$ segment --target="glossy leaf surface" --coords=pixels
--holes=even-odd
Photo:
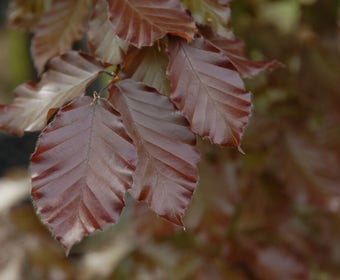
[[[42,72],[47,61],[54,56],[59,55],[71,49],[73,42],[81,38],[82,35],[85,30],[85,20],[88,13],[89,4],[89,0],[59,0],[52,5],[50,9],[43,14],[37,26],[32,42],[31,51],[34,63],[39,73]]]
[[[187,121],[178,113],[167,97],[162,96],[154,89],[132,80],[123,80],[112,88],[110,99],[115,108],[121,113],[126,127],[137,146],[138,156],[138,162],[131,194],[138,200],[146,202],[157,214],[179,225],[183,225],[182,219],[186,208],[187,208],[198,179],[197,168],[199,155],[194,146],[196,142],[194,134],[190,132]]]
[[[246,49],[241,40],[209,37],[201,32],[206,42],[216,48],[230,63],[230,68],[238,72],[241,77],[252,76],[257,67],[245,60],[245,49],[250,58],[275,57],[286,65],[286,69],[247,82],[247,86],[254,94],[254,112],[242,143],[247,156],[240,156],[235,149],[227,149],[199,140],[200,160],[200,183],[186,212],[184,222],[187,231],[157,216],[146,204],[136,202],[127,194],[124,212],[118,224],[88,238],[72,252],[70,259],[65,258],[61,249],[41,224],[28,202],[29,198],[7,196],[17,190],[27,193],[29,187],[18,174],[4,173],[24,155],[26,164],[34,144],[34,133],[28,133],[23,139],[1,134],[0,163],[0,279],[79,279],[83,280],[104,279],[174,279],[289,280],[340,280],[340,194],[339,190],[340,174],[340,82],[339,46],[340,25],[339,1],[211,0],[207,2],[223,5],[231,3],[232,19],[230,26],[247,44]],[[26,60],[22,54],[28,47],[24,42],[29,36],[2,28],[0,32],[1,43],[0,100],[7,101],[10,88],[31,74],[31,69],[26,70]],[[153,60],[148,69],[139,56],[151,54],[142,48],[128,53],[130,67],[112,67],[122,79],[129,76],[136,80],[154,81],[148,70],[157,69]],[[7,3],[38,4],[39,0],[2,0],[0,4],[2,15]],[[40,10],[35,10],[34,14],[29,11],[21,14],[32,28]],[[106,75],[90,86],[99,91],[111,77]],[[216,32],[213,17],[204,16],[202,20]],[[87,49],[83,43],[73,45],[78,49]],[[156,48],[164,42],[162,38],[152,46]],[[97,27],[99,38],[105,25]],[[42,0],[47,4],[60,0]],[[203,5],[199,5],[200,13],[204,15]],[[223,25],[222,30],[227,31],[228,26]],[[196,0],[193,5],[204,1]],[[92,53],[101,57],[100,52]]]
[[[0,105],[0,128],[12,133],[21,135],[26,131],[35,131],[43,129],[46,123],[49,110],[61,107],[65,103],[70,101],[74,98],[82,95],[88,83],[95,79],[104,69],[105,65],[99,62],[92,57],[78,52],[72,51],[51,60],[48,71],[43,75],[41,80],[38,84],[30,83],[23,84],[17,87],[14,92],[15,96],[13,102],[8,105]]]
[[[93,13],[89,22],[89,28],[88,32],[89,42],[90,48],[93,54],[97,56],[102,60],[114,64],[118,64],[122,62],[124,55],[128,48],[128,44],[120,39],[114,34],[113,30],[113,26],[109,20],[107,11],[108,7],[106,0],[98,0],[96,4],[95,9]]]
[[[248,122],[250,111],[250,93],[246,92],[242,81],[238,73],[221,52],[202,38],[195,39],[191,44],[187,44],[182,40],[172,38],[169,44],[169,52],[170,62],[168,68],[168,76],[171,82],[171,99],[190,122],[192,131],[203,137],[208,137],[212,143],[226,145],[239,146],[242,133],[245,126]]]
[[[39,138],[36,150],[32,157],[31,171],[32,175],[32,197],[43,222],[47,224],[55,237],[62,243],[68,252],[75,242],[79,242],[84,235],[88,235],[96,230],[102,230],[108,225],[117,221],[124,205],[124,194],[132,186],[132,174],[135,168],[136,156],[136,151],[131,139],[126,132],[118,112],[114,110],[108,101],[101,99],[93,100],[89,97],[80,97],[61,109],[54,120],[48,125]]]
[[[113,0],[106,0],[109,4],[110,19],[113,25],[113,30],[115,34],[123,40],[126,41],[139,48],[143,46],[149,46],[153,45],[155,41],[162,38],[168,33],[182,37],[189,41],[193,38],[194,33],[196,29],[194,21],[185,13],[178,0],[152,0],[148,1],[140,0],[123,0],[119,1]]]

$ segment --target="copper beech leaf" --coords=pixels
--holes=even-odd
[[[89,0],[59,0],[52,5],[50,9],[43,13],[41,18],[36,28],[32,42],[31,51],[35,66],[39,73],[42,72],[47,61],[54,56],[59,55],[71,49],[73,42],[81,38],[85,30],[85,20],[88,14]]]
[[[111,87],[110,101],[121,114],[125,125],[137,147],[138,157],[138,163],[134,178],[134,183],[131,193],[135,199],[146,202],[157,214],[178,225],[183,225],[182,220],[185,210],[188,206],[197,183],[198,177],[197,165],[199,160],[199,155],[195,147],[196,140],[194,134],[189,130],[187,121],[175,108],[168,98],[159,94],[155,89],[131,80],[124,80]]]
[[[119,1],[113,0],[107,0],[109,7],[110,19],[113,25],[113,30],[116,35],[122,39],[139,48],[143,46],[149,46],[153,45],[155,41],[162,38],[168,33],[182,37],[189,41],[193,38],[196,29],[194,21],[185,13],[178,0],[151,0],[147,1],[143,0],[123,0]]]
[[[124,60],[122,68],[126,77],[130,78],[138,82],[142,82],[150,86],[155,88],[163,94],[168,95],[170,91],[170,84],[167,78],[166,74],[166,70],[168,63],[168,58],[164,51],[160,50],[157,46],[151,47],[145,47],[141,49],[133,48],[131,47]]]
[[[129,45],[114,34],[112,29],[113,27],[109,19],[108,12],[107,14],[108,6],[106,0],[98,0],[96,4],[95,9],[90,19],[89,24],[88,36],[90,49],[91,49],[92,53],[99,57],[102,60],[114,64],[119,64],[121,63]]]
[[[131,139],[126,132],[119,114],[107,100],[101,99],[94,100],[89,97],[85,96],[76,99],[61,109],[53,120],[43,131],[39,137],[36,150],[31,158],[32,188],[32,195],[37,211],[40,215],[43,222],[47,224],[55,237],[61,242],[68,252],[73,245],[81,240],[83,236],[90,234],[96,230],[100,230],[117,221],[124,205],[124,194],[132,186],[132,174],[135,168],[136,156],[136,151]]]
[[[209,43],[205,42],[203,38],[197,38],[190,45],[181,39],[171,38],[168,49],[170,61],[167,71],[171,84],[171,99],[190,122],[192,131],[203,137],[209,138],[211,142],[217,144],[239,146],[244,127],[248,122],[251,108],[250,93],[245,91],[243,82],[239,74],[227,58],[216,48]]]
[[[243,78],[247,78],[252,77],[258,74],[263,71],[271,71],[278,68],[284,66],[276,60],[264,61],[251,61],[247,59],[245,55],[244,44],[240,41],[236,39],[228,38],[220,36],[214,32],[209,26],[200,26],[199,30],[203,37],[217,48],[221,50],[226,57],[227,57]]]
[[[48,71],[43,74],[41,81],[37,84],[31,82],[23,84],[17,87],[14,92],[14,99],[12,103],[8,105],[0,105],[0,128],[10,133],[21,135],[26,131],[35,131],[43,129],[46,124],[49,110],[54,108],[58,108],[70,101],[74,98],[83,95],[86,86],[98,76],[104,69],[106,65],[102,64],[92,57],[88,55],[74,51],[70,51],[58,57],[53,58],[49,64]]]

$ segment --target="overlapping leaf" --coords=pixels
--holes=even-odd
[[[130,50],[124,60],[123,66],[123,70],[127,77],[132,79],[136,81],[142,82],[150,86],[155,88],[163,94],[169,94],[170,90],[170,84],[167,78],[166,74],[166,70],[168,63],[168,58],[164,52],[164,51],[158,49],[155,45],[154,47],[146,47],[141,49],[133,48]]]
[[[34,30],[39,20],[42,13],[48,6],[47,1],[43,0],[11,0],[7,12],[7,16],[8,24],[12,27],[14,27],[24,31],[30,31],[30,32]]]
[[[107,11],[108,7],[106,0],[98,0],[94,11],[89,22],[89,28],[88,32],[89,42],[90,48],[93,54],[100,57],[104,61],[109,62],[113,64],[118,64],[122,62],[123,56],[127,50],[128,44],[120,39],[114,34],[112,29],[113,27],[109,20]]]
[[[192,39],[196,28],[194,22],[185,12],[178,0],[152,0],[148,1],[140,0],[123,0],[119,1],[113,0],[107,0],[109,7],[110,19],[113,25],[114,33],[122,39],[137,47],[150,46],[157,40],[163,37],[168,33],[182,37],[189,41]]]
[[[207,40],[217,48],[224,52],[223,53],[231,62],[241,75],[241,76],[245,78],[252,77],[258,74],[263,71],[271,71],[277,68],[282,67],[282,64],[275,60],[265,61],[252,61],[248,60],[245,56],[244,48],[244,44],[240,41],[236,39],[232,39],[220,36],[214,33],[212,29],[207,26],[200,26],[199,30],[206,40]]]
[[[68,252],[73,244],[80,241],[84,235],[90,234],[96,230],[101,230],[118,219],[124,204],[124,193],[132,186],[132,174],[135,168],[136,156],[136,151],[131,139],[126,132],[118,112],[114,110],[108,101],[100,99],[93,100],[89,97],[80,97],[61,109],[53,120],[40,135],[36,150],[32,157],[31,171],[32,175],[32,196],[43,221],[48,224],[52,232],[65,247]]]
[[[25,131],[33,131],[40,130],[45,126],[48,113],[50,109],[57,108],[76,97],[81,96],[88,83],[95,79],[105,66],[90,56],[77,52],[71,51],[59,57],[52,59],[49,65],[49,70],[43,75],[41,80],[38,84],[28,83],[18,86],[15,90],[15,96],[13,102],[8,105],[0,105],[0,129],[3,129],[11,133],[15,133],[21,135]]]
[[[205,42],[203,38],[197,38],[190,44],[186,44],[183,40],[172,38],[169,43],[169,51],[170,61],[167,72],[171,82],[171,99],[182,112],[189,121],[193,131],[203,137],[208,137],[214,144],[231,145],[239,146],[241,137],[243,130],[249,119],[251,103],[250,102],[250,94],[244,90],[244,85],[238,73],[230,63],[228,59],[216,48],[209,43]]]
[[[227,26],[230,18],[230,9],[229,5],[228,5],[230,1],[206,0],[182,0],[183,5],[188,9],[189,9],[196,22],[200,24],[207,24],[212,26],[215,31],[219,34],[223,36],[230,35],[230,31]]]
[[[182,218],[189,203],[197,182],[197,164],[200,157],[194,147],[195,143],[195,136],[189,130],[187,121],[178,113],[167,97],[162,96],[154,89],[132,80],[123,80],[112,88],[110,99],[115,108],[121,113],[125,124],[136,144],[138,153],[138,163],[134,179],[134,185],[131,192],[136,199],[147,202],[150,207],[159,215],[177,224],[182,225]]]
[[[85,19],[88,13],[89,4],[89,0],[59,0],[53,4],[51,8],[42,15],[37,27],[33,38],[31,51],[34,63],[39,73],[41,73],[47,61],[54,56],[61,54],[71,49],[73,42],[80,39],[85,29]]]

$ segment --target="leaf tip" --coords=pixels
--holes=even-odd
[[[271,72],[277,69],[281,68],[285,68],[286,66],[286,65],[277,60],[272,60],[268,61],[268,62],[267,66],[265,70],[269,71],[270,72]]]
[[[166,215],[162,215],[160,216],[172,223],[180,227],[185,231],[185,228],[184,223],[182,217],[182,215],[177,214],[173,216]]]
[[[61,244],[64,249],[65,255],[67,257],[69,256],[70,252],[74,245],[80,242],[85,234],[86,234],[82,229],[78,229],[75,227],[74,227],[65,234],[62,236],[57,236],[55,237],[57,241]]]
[[[65,247],[64,245],[65,257],[67,258],[69,255],[70,251],[72,248],[72,246]]]
[[[242,149],[240,145],[237,147],[239,152],[243,155],[245,155],[246,154],[243,149]]]

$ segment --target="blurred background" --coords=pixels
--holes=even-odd
[[[231,24],[237,37],[245,40],[248,56],[252,59],[277,59],[286,66],[271,73],[265,73],[246,81],[247,87],[253,94],[253,114],[243,138],[242,147],[246,155],[239,153],[237,149],[214,146],[205,141],[199,141],[202,158],[200,165],[200,182],[185,219],[185,231],[157,217],[143,205],[137,204],[127,197],[127,206],[119,222],[104,232],[95,233],[73,248],[69,257],[65,257],[63,249],[52,237],[36,216],[29,197],[30,185],[27,169],[30,155],[34,150],[37,133],[30,133],[21,138],[0,133],[0,280],[127,279],[170,279],[293,280],[297,279],[328,280],[340,279],[340,0],[234,0],[231,5],[232,11]],[[13,89],[25,80],[35,79],[29,52],[30,35],[10,28],[6,25],[6,9],[9,1],[1,0],[0,8],[0,104],[11,102]]]

